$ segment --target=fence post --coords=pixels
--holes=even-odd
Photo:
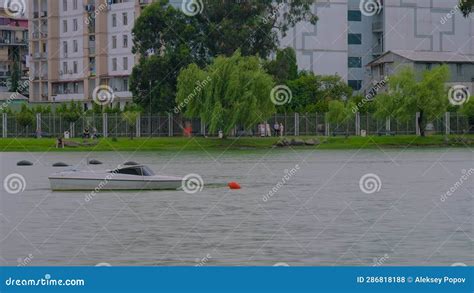
[[[136,119],[136,136],[137,138],[141,137],[141,116],[139,113]]]
[[[69,126],[71,138],[74,138],[75,136],[75,123],[73,122],[71,122]]]
[[[387,118],[386,119],[386,133],[387,131],[389,135],[391,131],[391,118],[389,117]]]
[[[445,115],[445,133],[446,135],[450,135],[451,130],[450,123],[450,112],[446,112]]]
[[[355,121],[355,134],[356,136],[360,136],[361,134],[361,129],[360,116],[360,112],[356,112]]]
[[[299,136],[299,115],[300,114],[296,113],[294,115],[294,123],[295,127],[294,130],[294,134],[295,136]]]
[[[330,134],[330,125],[327,119],[327,113],[325,113],[325,136],[328,136],[329,138]]]
[[[41,113],[36,113],[36,136],[37,138],[41,138],[42,128],[42,124]]]
[[[416,131],[416,135],[419,136],[421,135],[421,132],[419,123],[418,123],[420,115],[420,112],[417,112],[415,116],[415,121]]]
[[[168,123],[169,137],[172,137],[173,135],[173,117],[171,113],[168,113]]]
[[[7,132],[8,124],[7,126],[8,121],[7,117],[7,113],[2,113],[2,117],[3,121],[2,126],[2,136],[3,138],[7,138]]]
[[[108,115],[107,113],[103,113],[102,117],[103,123],[102,122],[103,126],[103,137],[106,138],[108,137]]]

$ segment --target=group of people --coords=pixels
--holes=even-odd
[[[272,132],[270,126],[270,124],[266,123],[260,123],[258,129],[259,129],[259,133],[261,137],[270,137],[272,136]],[[274,125],[273,126],[273,135],[279,137],[277,136],[283,137],[284,135],[284,126],[283,124],[276,121]]]
[[[88,128],[85,128],[83,132],[82,138],[85,139],[98,139],[97,130],[94,126],[92,129],[92,133],[90,132]]]

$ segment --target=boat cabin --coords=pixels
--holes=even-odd
[[[154,173],[149,167],[145,166],[127,166],[129,167],[118,168],[114,170],[110,171],[110,173],[127,175],[144,176],[152,176],[156,175]]]

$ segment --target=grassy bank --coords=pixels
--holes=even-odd
[[[55,149],[55,139],[30,139],[14,138],[0,139],[0,151],[7,152],[21,152],[28,151],[32,152],[55,151],[67,152],[68,151],[182,151],[214,151],[252,149],[270,149],[278,140],[278,138],[232,138],[221,140],[214,138],[194,138],[192,139],[163,137],[165,138],[142,138],[131,140],[127,138],[119,138],[118,140],[108,139],[101,139],[94,142],[98,145],[89,146],[67,147],[64,149]],[[452,136],[447,137],[441,136],[418,137],[414,136],[376,136],[363,138],[361,137],[332,137],[328,138],[324,137],[300,137],[305,140],[315,139],[320,143],[315,146],[310,146],[292,147],[296,149],[366,149],[389,148],[417,148],[450,147],[474,147],[474,135]],[[75,139],[74,142],[82,143],[82,139]],[[292,136],[287,139],[291,140]]]

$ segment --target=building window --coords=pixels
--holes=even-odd
[[[112,49],[116,49],[117,47],[117,38],[116,36],[112,36]]]
[[[348,37],[348,41],[349,45],[358,45],[362,44],[362,35],[360,34],[349,34]]]
[[[67,11],[67,0],[63,0],[63,11]]]
[[[355,21],[360,22],[362,19],[362,15],[361,11],[357,10],[349,10],[348,13],[348,21]]]
[[[77,40],[73,40],[73,49],[76,54],[78,51],[78,44]]]
[[[362,66],[362,58],[360,57],[349,57],[348,60],[348,67],[351,68],[361,68]]]
[[[65,57],[67,57],[68,51],[68,45],[67,41],[63,41],[63,50]]]
[[[431,70],[432,68],[432,64],[431,63],[427,63],[425,66],[426,70]]]
[[[78,23],[77,19],[73,19],[73,31],[78,31]]]
[[[74,82],[73,85],[73,92],[77,94],[78,92],[79,94],[79,84],[78,82]]]
[[[67,33],[68,29],[67,22],[67,20],[63,20],[63,32],[66,33]]]
[[[73,9],[76,10],[78,9],[78,0],[73,0]]]
[[[112,61],[112,71],[117,71],[117,58],[113,58]]]
[[[125,11],[122,16],[123,16],[123,24],[124,26],[128,25],[128,15]]]
[[[78,63],[79,62],[75,61],[73,63],[73,70],[74,74],[77,74],[78,72]]]
[[[123,89],[124,91],[128,91],[128,79],[126,78],[124,79],[123,80]]]
[[[456,69],[458,77],[463,76],[463,65],[461,64],[457,64],[456,67]]]
[[[128,48],[128,35],[123,35],[123,48]]]
[[[128,70],[128,57],[123,57],[123,70]]]
[[[112,27],[116,27],[117,25],[117,19],[116,14],[113,14],[112,17]]]
[[[63,73],[66,74],[68,73],[68,66],[67,62],[63,62]]]
[[[360,80],[350,80],[349,79],[348,84],[353,90],[357,91],[361,90],[362,86],[362,81]]]

